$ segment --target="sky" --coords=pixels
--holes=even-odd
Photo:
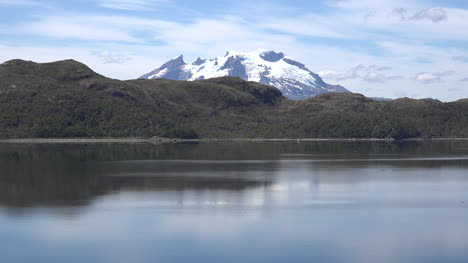
[[[247,0],[227,1],[185,0],[0,0],[0,63],[12,59],[22,59],[40,62],[49,62],[66,59],[74,59],[86,64],[100,74],[117,79],[134,79],[158,67],[168,60],[183,53],[186,62],[193,62],[197,57],[212,58],[224,55],[228,50],[245,51],[264,49],[285,53],[292,58],[304,64],[330,84],[339,84],[354,92],[373,97],[397,98],[404,97],[438,99],[442,101],[452,101],[468,97],[468,1],[464,0],[291,0],[287,1]]]

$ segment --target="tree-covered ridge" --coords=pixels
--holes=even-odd
[[[140,80],[120,81],[103,77],[82,64],[71,60],[41,64],[19,60],[11,60],[0,65],[0,138],[46,137],[102,137],[157,136],[187,138],[349,138],[390,138],[468,136],[468,100],[447,103],[431,100],[400,99],[386,102],[382,102],[367,98],[359,94],[345,93],[328,93],[303,101],[288,100],[275,88],[230,77],[202,80],[192,82],[165,80]]]

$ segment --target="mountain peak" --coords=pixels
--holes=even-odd
[[[184,58],[183,54],[180,55],[170,60],[169,62],[171,62],[175,65],[178,65],[185,64]]]
[[[146,74],[139,78],[148,79],[162,78],[173,79],[184,79],[188,76],[186,72],[184,72],[181,68],[186,65],[183,55],[182,54],[170,60],[162,65],[161,67]]]
[[[169,61],[159,68],[140,77],[146,79],[163,78],[179,80],[187,80],[191,81],[196,80],[213,78],[225,76],[239,77],[245,80],[258,82],[264,84],[276,87],[287,97],[291,99],[302,100],[324,93],[333,92],[350,92],[341,86],[327,84],[319,76],[308,69],[304,64],[294,60],[283,53],[271,50],[259,49],[249,52],[227,51],[224,56],[208,60],[199,58],[194,62],[190,64],[185,63],[182,55]]]
[[[285,58],[285,54],[281,52],[278,53],[274,51],[265,51],[260,54],[260,57],[266,61],[272,62],[276,62],[284,58]]]
[[[9,60],[2,63],[0,65],[7,66],[7,65],[20,64],[36,64],[35,62],[23,60],[21,59],[11,59],[13,60]]]
[[[256,50],[244,52],[240,51],[230,50],[225,53],[224,57],[241,56],[241,57],[248,56],[257,56],[262,57],[271,55],[275,55],[285,57],[285,54],[281,52],[277,52],[272,50],[262,49],[258,49]]]
[[[84,64],[77,61],[71,59],[47,63],[37,63],[32,61],[28,61],[19,59],[14,59],[2,63],[0,69],[6,72],[21,72],[25,75],[39,75],[44,77],[49,77],[57,79],[63,81],[75,81],[97,77],[102,77],[96,73]]]

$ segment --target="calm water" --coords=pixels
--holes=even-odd
[[[420,263],[468,263],[468,142],[394,143],[282,142],[278,143],[218,143],[151,145],[0,145],[0,262],[267,262]]]

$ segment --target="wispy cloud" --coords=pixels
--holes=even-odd
[[[436,7],[432,7],[434,8],[430,8],[422,10],[410,17],[410,19],[415,20],[422,20],[426,19],[431,21],[434,22],[439,22],[447,19],[448,14],[446,10],[444,8]]]
[[[91,40],[104,42],[149,43],[157,43],[156,45],[171,46],[177,53],[198,52],[206,53],[216,51],[222,53],[229,49],[238,49],[242,50],[257,49],[263,47],[281,49],[287,46],[294,46],[297,42],[294,37],[283,34],[263,31],[254,25],[232,16],[222,16],[211,18],[199,18],[189,22],[178,22],[130,16],[88,15],[71,14],[67,15],[53,16],[40,19],[36,21],[25,23],[14,31],[24,34],[71,40]]]
[[[156,5],[166,1],[167,0],[99,0],[101,6],[108,8],[126,10],[137,11],[150,10],[154,9]]]
[[[116,23],[98,23],[96,17],[80,16],[52,16],[31,22],[22,24],[15,32],[18,33],[43,36],[52,38],[85,40],[102,41],[141,42],[141,39],[134,37],[131,31],[123,29],[117,26]]]
[[[359,65],[349,70],[343,71],[328,70],[324,70],[317,73],[321,76],[321,77],[328,80],[334,80],[336,81],[354,79],[358,79],[369,82],[385,82],[391,80],[396,80],[403,79],[403,76],[395,75],[391,75],[384,73],[392,69],[389,67],[382,67],[375,65],[367,66]]]
[[[109,51],[107,50],[102,50],[100,51],[93,51],[91,54],[99,58],[106,64],[122,64],[131,60],[131,58],[127,56]]]
[[[26,0],[0,0],[0,5],[37,5],[38,3],[34,1]]]
[[[325,2],[330,6],[336,8],[347,10],[373,10],[385,8],[390,8],[396,6],[404,6],[409,2],[402,0],[395,0],[391,1],[385,0],[329,0]]]
[[[453,55],[452,60],[455,61],[461,62],[468,63],[468,56],[454,56]]]
[[[353,36],[347,32],[340,32],[341,30],[337,23],[331,20],[325,19],[322,15],[310,14],[301,16],[288,18],[280,17],[268,17],[260,18],[256,26],[271,30],[274,30],[285,33],[298,35],[319,37],[330,38],[350,38]]]
[[[400,7],[398,8],[394,8],[392,12],[392,14],[396,16],[401,20],[403,21],[408,20],[427,20],[431,21],[435,23],[440,22],[447,19],[448,15],[448,13],[444,8],[436,7],[428,8],[418,11],[415,13],[411,15],[409,10],[405,8]]]
[[[53,5],[45,1],[29,0],[0,0],[0,6],[8,6],[27,7],[36,7],[51,8],[52,6]]]

